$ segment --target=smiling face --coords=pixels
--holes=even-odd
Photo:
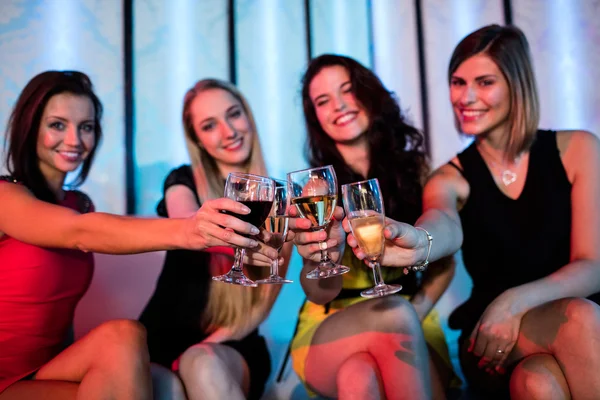
[[[76,170],[89,155],[95,145],[95,115],[94,106],[89,97],[67,93],[63,93],[52,96],[49,100],[43,112],[38,130],[37,153],[39,160],[39,167],[43,175],[49,180],[64,179],[67,173]]]
[[[477,54],[462,62],[451,76],[450,85],[450,97],[456,119],[463,133],[471,135],[495,135],[499,137],[508,133],[508,126],[510,111],[510,95],[507,81],[497,65],[486,54]]]
[[[190,106],[191,121],[197,138],[200,144],[215,161],[222,175],[226,177],[228,173],[246,166],[250,158],[254,136],[251,123],[240,101],[228,91],[216,88],[202,91],[195,97]]]
[[[336,65],[323,68],[313,79],[309,86],[309,95],[319,122],[326,134],[337,143],[351,143],[363,138],[369,126],[369,117],[365,110],[355,97],[349,73],[343,66]]]

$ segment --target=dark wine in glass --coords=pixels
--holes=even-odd
[[[269,178],[256,175],[241,173],[229,173],[225,187],[224,196],[244,204],[252,211],[248,214],[231,214],[238,218],[251,224],[258,228],[262,226],[273,205],[275,182]],[[217,281],[245,286],[257,287],[256,283],[245,276],[243,272],[243,260],[245,253],[245,248],[236,247],[234,263],[230,271],[226,274],[211,278]]]

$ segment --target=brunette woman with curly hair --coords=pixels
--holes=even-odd
[[[301,280],[307,299],[300,312],[298,328],[292,343],[292,355],[296,372],[312,391],[330,397],[345,398],[359,394],[358,398],[443,398],[454,376],[449,359],[445,339],[433,306],[450,283],[454,272],[454,265],[448,262],[441,268],[432,268],[437,274],[426,274],[421,278],[415,274],[404,274],[403,269],[382,267],[382,272],[386,282],[403,284],[401,295],[368,300],[360,297],[360,291],[372,286],[370,269],[345,246],[345,235],[340,222],[344,212],[337,206],[334,221],[328,231],[310,232],[297,229],[295,239],[299,252],[305,259]],[[422,183],[428,172],[427,159],[423,149],[423,137],[419,131],[407,123],[393,94],[387,90],[374,73],[351,58],[326,54],[312,60],[303,78],[302,98],[308,133],[308,156],[311,166],[334,165],[339,185],[374,178],[379,179],[387,215],[392,218],[413,223],[421,212]],[[325,241],[332,260],[351,267],[350,273],[324,280],[308,280],[303,275],[319,261],[321,246],[318,242]]]

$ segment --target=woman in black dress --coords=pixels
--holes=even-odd
[[[211,281],[211,277],[228,271],[233,261],[232,248],[213,248],[209,253],[178,250],[168,251],[155,292],[139,319],[147,328],[151,361],[173,368],[183,380],[188,396],[193,399],[230,399],[259,399],[270,373],[270,357],[264,338],[258,334],[258,326],[267,317],[279,291],[281,285],[260,285],[257,289]],[[183,122],[191,165],[184,165],[172,171],[165,180],[164,197],[156,209],[162,217],[178,218],[194,213],[206,200],[222,196],[226,177],[231,172],[244,172],[266,176],[266,169],[253,116],[245,99],[234,86],[222,81],[207,79],[198,82],[184,97]],[[271,260],[257,251],[251,253],[247,261],[254,265],[268,266]],[[292,245],[287,243],[282,251],[285,261],[281,265],[281,276],[285,275]],[[268,272],[268,268],[255,268],[247,264],[249,277]],[[272,248],[273,258],[278,254]]]
[[[461,41],[452,55],[448,74],[451,100],[459,130],[475,139],[472,145],[433,174],[424,190],[424,213],[415,224],[420,230],[406,224],[390,222],[386,235],[397,246],[389,246],[384,256],[384,263],[402,266],[425,260],[428,254],[429,262],[455,252],[461,245],[465,266],[473,280],[472,296],[452,314],[449,321],[451,327],[462,330],[460,360],[469,384],[485,394],[485,398],[497,397],[519,399],[600,399],[600,307],[586,299],[600,291],[600,143],[594,135],[585,131],[545,131],[539,129],[539,109],[537,89],[527,40],[519,28],[491,25],[474,32]],[[425,229],[433,238],[430,255]],[[354,238],[349,236],[349,244],[356,246]],[[356,248],[359,258],[364,255]]]

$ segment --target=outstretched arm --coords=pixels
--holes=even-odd
[[[165,204],[169,218],[187,218],[192,216],[197,213],[200,206],[195,195],[189,187],[182,184],[176,184],[169,187],[165,193]],[[244,264],[265,267],[270,266],[272,258],[276,256],[276,250],[265,244],[263,239],[266,232],[263,230],[258,238],[258,245],[252,249],[248,249],[243,260]],[[233,257],[234,253],[231,247],[218,246],[207,248],[205,251],[218,254],[224,254]]]
[[[229,199],[220,199],[209,201],[191,217],[175,219],[150,219],[127,217],[97,212],[86,214],[80,214],[70,209],[38,200],[23,186],[4,182],[0,187],[0,231],[18,240],[38,246],[52,248],[70,248],[103,253],[122,254],[183,248],[199,250],[214,246],[227,246],[236,245],[246,247],[254,247],[258,245],[257,241],[242,236],[234,232],[251,233],[256,228],[232,216],[223,214],[219,210],[226,210],[240,214],[249,213],[248,209],[241,204]]]
[[[383,257],[381,261],[382,265],[390,266],[405,267],[414,265],[425,260],[427,256],[429,245],[426,233],[417,227],[425,229],[433,238],[429,260],[431,262],[453,255],[462,245],[463,236],[458,209],[467,200],[469,189],[466,180],[452,166],[446,165],[436,171],[429,180],[424,189],[423,200],[423,213],[414,226],[387,218],[384,233],[386,240]],[[356,240],[351,233],[348,220],[344,218],[343,225],[345,230],[349,233],[348,242],[358,259],[362,259],[366,256],[359,248]]]

